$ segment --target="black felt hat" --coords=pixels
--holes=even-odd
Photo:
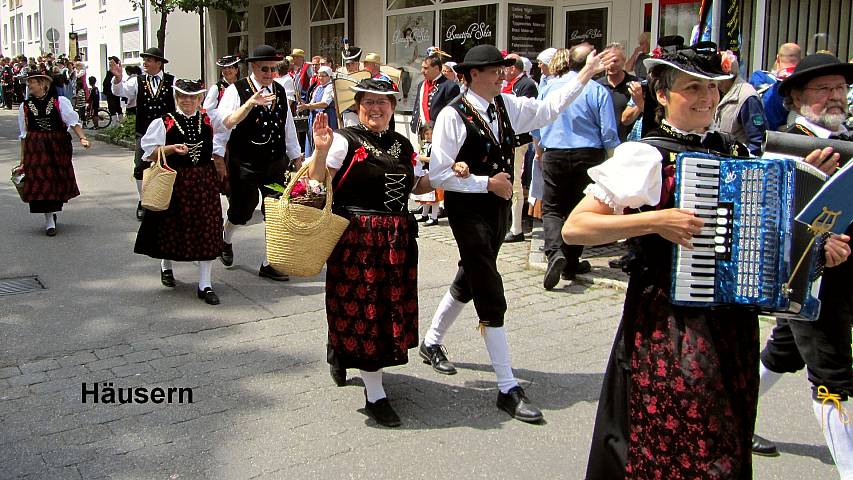
[[[348,47],[350,48],[342,50],[342,59],[344,64],[359,61],[362,53],[362,49],[358,47],[350,46]]]
[[[220,67],[228,67],[233,66],[237,64],[241,61],[241,57],[234,55],[226,55],[221,57],[216,61],[216,65]]]
[[[462,63],[457,64],[453,69],[458,73],[463,74],[473,68],[481,68],[493,66],[509,66],[515,63],[515,59],[505,59],[500,52],[495,46],[485,44],[473,47],[467,52]]]
[[[169,62],[163,55],[163,51],[156,47],[152,47],[147,49],[139,56],[143,58],[150,57],[160,61],[165,64]]]
[[[284,57],[276,51],[275,48],[269,45],[258,45],[253,51],[251,56],[246,59],[247,62],[272,61],[281,61]]]
[[[37,70],[33,71],[29,71],[26,77],[29,81],[29,79],[42,78],[47,80],[51,82],[54,81],[52,77],[41,72]]]
[[[369,78],[361,81],[357,84],[349,88],[355,92],[360,92],[384,95],[397,95],[399,92],[395,89],[393,84],[385,80]]]
[[[200,80],[195,80],[179,79],[175,81],[173,88],[175,92],[180,93],[186,95],[198,95],[206,93],[206,90]]]
[[[840,75],[845,77],[845,82],[849,84],[853,83],[853,64],[841,62],[838,58],[829,54],[818,53],[809,55],[799,62],[792,74],[783,81],[779,87],[781,95],[787,95],[791,89],[801,87],[816,77],[830,75]]]
[[[727,80],[733,78],[733,75],[727,73],[722,70],[721,59],[716,46],[713,42],[702,42],[693,46],[680,48],[676,45],[669,49],[656,48],[652,57],[644,60],[643,64],[649,72],[662,67],[670,67],[698,78],[709,80]]]

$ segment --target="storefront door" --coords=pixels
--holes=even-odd
[[[591,43],[599,52],[608,44],[611,33],[611,23],[612,2],[596,3],[579,4],[564,7],[563,12],[565,23],[565,44],[566,48],[585,42]]]

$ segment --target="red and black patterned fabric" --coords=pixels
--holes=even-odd
[[[76,181],[72,160],[72,150],[71,137],[61,119],[58,104],[52,96],[41,99],[30,98],[24,104],[24,113],[26,120],[27,135],[23,140],[23,156],[22,161],[25,175],[23,199],[30,204],[30,212],[37,213],[59,211],[64,203],[80,194]]]
[[[192,148],[187,155],[167,155],[167,162],[177,173],[169,208],[161,212],[147,211],[141,224],[134,249],[135,253],[147,255],[154,258],[178,261],[213,260],[220,255],[222,248],[222,218],[219,194],[219,181],[212,157],[212,129],[205,114],[198,113],[194,116],[187,118],[180,115],[167,115],[163,117],[166,128],[166,145],[185,143],[189,146],[200,145],[194,156]]]
[[[630,278],[622,319],[607,368],[596,420],[586,477],[591,480],[630,479],[723,479],[736,480],[752,478],[751,443],[757,409],[759,345],[757,311],[748,307],[689,308],[672,306],[669,296],[671,276],[672,244],[656,234],[638,238],[637,258],[629,266]],[[695,141],[697,150],[707,148],[706,139],[679,137],[658,129],[654,136],[668,136],[688,145]],[[665,187],[659,209],[673,206],[672,190]],[[663,168],[663,185],[671,184],[674,169]],[[660,148],[665,167],[675,158],[670,151]],[[714,151],[732,151],[715,145]]]

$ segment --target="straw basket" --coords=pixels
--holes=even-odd
[[[170,168],[167,163],[161,147],[158,151],[158,161],[154,162],[150,167],[144,170],[143,174],[141,204],[143,208],[153,211],[163,211],[169,208],[170,203],[176,176],[176,171]]]
[[[23,172],[23,165],[18,165],[13,167],[11,175],[11,180],[17,191],[22,201],[26,202],[24,195],[24,187],[25,175]]]
[[[318,275],[349,224],[348,219],[332,213],[331,209],[333,198],[330,172],[326,171],[326,195],[325,204],[322,209],[294,203],[289,198],[295,183],[308,172],[308,162],[292,177],[280,199],[268,197],[264,199],[266,218],[265,222],[266,250],[268,260],[273,267],[280,272],[295,276],[313,276]]]

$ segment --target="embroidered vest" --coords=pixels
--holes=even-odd
[[[467,162],[471,175],[482,175],[490,177],[502,172],[508,173],[512,182],[513,170],[515,138],[515,133],[510,123],[502,97],[498,95],[494,100],[498,125],[498,136],[494,135],[486,120],[479,114],[462,94],[447,105],[459,113],[466,127],[466,138],[455,160]]]
[[[176,111],[173,88],[174,76],[164,72],[163,78],[159,83],[157,90],[155,91],[150,83],[148,75],[141,75],[137,76],[137,103],[136,132],[141,135],[144,135],[152,120],[162,117],[165,113],[173,113]]]
[[[166,133],[166,145],[186,143],[189,151],[186,155],[174,154],[167,156],[167,163],[174,168],[185,168],[195,166],[205,166],[212,162],[213,140],[213,131],[208,115],[198,112],[193,116],[188,118],[181,114],[168,114],[162,117]]]
[[[67,128],[62,120],[59,108],[59,103],[57,98],[52,96],[47,96],[41,99],[31,97],[24,102],[24,109],[26,129],[29,132],[63,131]]]
[[[248,113],[245,119],[235,126],[229,140],[229,154],[240,158],[242,163],[254,170],[282,160],[286,156],[285,143],[285,126],[288,104],[284,88],[276,82],[272,82],[271,87],[276,96],[269,108],[256,106]],[[239,96],[241,105],[254,95],[256,91],[255,85],[250,78],[239,79],[234,84]]]

